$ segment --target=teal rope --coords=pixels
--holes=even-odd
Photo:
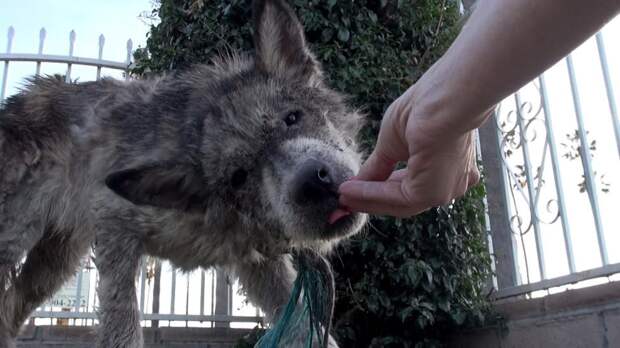
[[[256,344],[254,348],[275,348],[297,344],[302,341],[296,339],[305,334],[304,347],[312,348],[313,340],[316,335],[320,347],[327,347],[328,334],[333,306],[333,276],[328,263],[321,255],[309,250],[299,251],[296,257],[298,273],[289,300],[280,318],[273,326]],[[321,335],[321,328],[325,329],[324,335]]]

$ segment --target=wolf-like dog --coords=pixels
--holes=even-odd
[[[82,83],[67,83],[55,78],[34,78],[20,93],[8,99],[0,111],[0,347],[13,347],[19,328],[33,310],[57,290],[76,270],[80,261],[93,247],[100,280],[98,287],[100,306],[97,342],[99,347],[142,347],[142,339],[136,295],[135,280],[143,254],[167,259],[183,270],[215,266],[231,269],[245,288],[249,299],[274,320],[287,302],[295,275],[290,252],[301,247],[327,252],[335,242],[362,229],[367,215],[349,212],[338,204],[337,187],[360,168],[360,158],[355,139],[361,123],[360,113],[346,105],[344,98],[327,87],[319,65],[307,46],[302,27],[291,8],[282,0],[260,0],[253,2],[255,54],[249,55],[235,54],[192,69],[146,80],[120,81],[111,79]]]

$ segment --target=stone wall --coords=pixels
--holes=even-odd
[[[232,348],[238,339],[249,333],[251,330],[241,329],[219,328],[182,328],[171,327],[167,328],[144,328],[145,348]],[[20,336],[17,344],[17,348],[52,347],[81,348],[94,348],[95,333],[92,327],[54,326],[25,326]]]
[[[540,348],[567,347],[604,348],[620,347],[620,281],[581,289],[572,290],[535,299],[515,299],[496,303],[495,310],[504,317],[504,321],[493,327],[461,332],[451,336],[449,347],[471,348],[514,347]]]

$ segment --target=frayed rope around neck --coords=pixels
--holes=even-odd
[[[272,327],[256,344],[254,348],[301,347],[312,348],[315,338],[321,348],[326,348],[328,344],[329,334],[333,313],[335,288],[333,272],[329,263],[323,256],[311,249],[303,249],[294,252],[295,259],[298,273],[288,302],[278,321]]]

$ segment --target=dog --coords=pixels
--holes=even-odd
[[[143,255],[167,259],[182,270],[218,266],[231,270],[242,284],[250,301],[262,309],[273,322],[287,302],[296,273],[290,255],[297,248],[309,248],[326,254],[337,241],[361,230],[368,216],[348,211],[338,203],[337,186],[359,170],[361,158],[355,139],[362,122],[360,113],[346,104],[344,97],[328,88],[320,67],[305,41],[303,29],[293,10],[282,0],[258,0],[253,3],[255,54],[232,54],[208,64],[146,80],[120,81],[110,79],[81,83],[66,83],[56,77],[37,77],[0,107],[0,347],[12,347],[21,324],[77,270],[80,261],[93,247],[100,278],[98,289],[100,308],[97,341],[98,347],[142,347],[135,281]],[[338,346],[330,337],[330,346]]]

